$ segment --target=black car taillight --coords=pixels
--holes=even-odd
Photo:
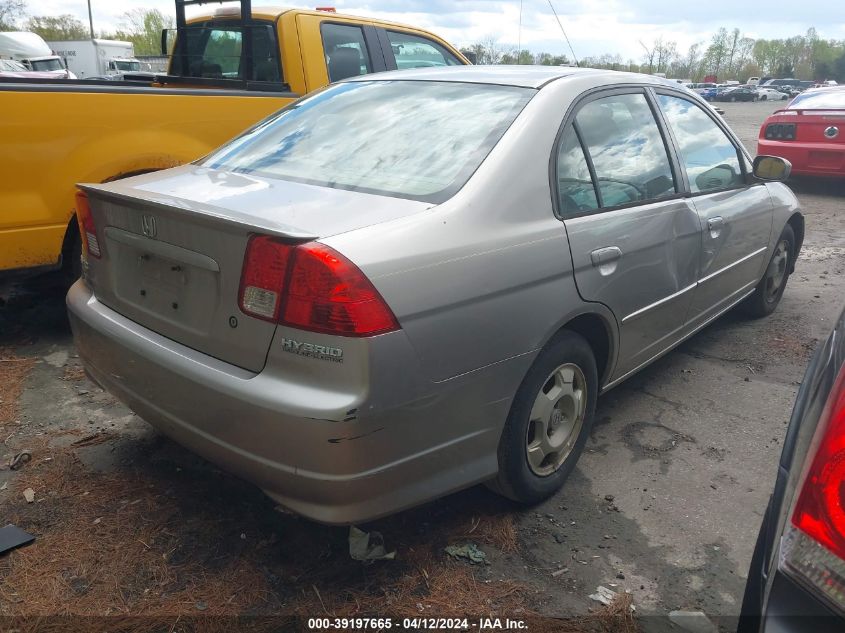
[[[765,134],[765,138],[771,140],[795,140],[796,136],[796,125],[791,123],[787,124],[779,123],[775,123],[766,125]]]
[[[815,589],[831,603],[845,612],[845,369],[841,369],[822,412],[817,431],[808,454],[808,463],[789,525],[785,528],[781,548],[780,567],[787,573]]]

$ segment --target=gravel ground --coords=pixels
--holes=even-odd
[[[350,568],[342,530],[321,527],[277,513],[266,498],[158,436],[130,412],[82,378],[65,319],[61,293],[50,278],[0,288],[0,357],[37,359],[17,394],[9,378],[0,399],[6,458],[25,445],[37,447],[31,464],[18,471],[0,470],[0,513],[40,536],[37,544],[0,562],[0,581],[7,581],[0,614],[74,612],[95,582],[57,591],[52,607],[29,604],[19,567],[56,559],[47,546],[82,513],[75,496],[46,475],[63,454],[71,477],[92,478],[90,493],[97,496],[97,485],[167,487],[164,495],[185,511],[181,521],[168,517],[164,532],[183,544],[179,557],[180,591],[196,588],[192,596],[173,603],[168,614],[192,613],[217,599],[197,578],[242,560],[250,577],[265,582],[260,609],[235,600],[228,612],[283,612],[310,601],[320,586],[318,607],[334,591],[333,604],[350,603],[351,589],[384,597],[412,571],[399,561],[428,546],[433,554],[421,590],[410,598],[424,614],[438,611],[428,573],[454,565],[442,555],[442,542],[477,538],[490,563],[471,572],[478,608],[526,609],[550,615],[586,614],[595,604],[587,597],[600,585],[631,592],[645,630],[664,629],[665,621],[646,617],[679,608],[702,609],[729,630],[738,610],[757,529],[774,481],[776,463],[793,401],[809,357],[841,308],[845,286],[844,184],[802,180],[792,184],[807,217],[805,247],[778,311],[767,319],[751,321],[730,313],[600,400],[595,430],[580,464],[564,490],[540,507],[517,509],[478,487],[369,527],[381,530],[388,545],[397,547],[399,560],[374,573]],[[779,105],[768,103],[723,104],[726,119],[753,153],[760,122]],[[305,538],[319,572],[290,573],[291,543],[301,550]],[[123,587],[113,613],[148,613],[147,603]],[[204,522],[223,525],[210,542],[185,529],[200,530]],[[525,588],[522,592],[483,593],[505,580]],[[27,505],[19,492],[36,483],[36,503]],[[139,578],[130,582],[135,592],[161,581]],[[155,506],[137,519],[156,527]],[[99,522],[91,528],[91,539],[104,538]],[[166,545],[145,541],[146,553]],[[103,507],[103,523],[117,510]],[[265,549],[248,550],[257,539]],[[114,499],[120,510],[130,499]],[[96,564],[108,569],[110,556]],[[377,603],[395,609],[400,602]],[[93,574],[80,569],[74,578]]]

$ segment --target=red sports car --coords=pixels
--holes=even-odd
[[[758,154],[779,156],[792,162],[792,173],[799,175],[845,177],[845,86],[807,90],[795,97],[785,109],[776,111],[765,120],[759,132]]]

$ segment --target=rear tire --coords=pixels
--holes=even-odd
[[[68,287],[77,281],[82,276],[82,266],[81,259],[82,253],[81,238],[77,229],[76,231],[74,223],[69,230],[73,231],[67,238],[65,250],[63,252],[63,260],[62,273],[65,279],[65,283]]]
[[[534,504],[546,499],[559,489],[573,470],[591,432],[598,390],[598,381],[595,357],[587,341],[575,332],[562,331],[540,353],[518,389],[500,439],[498,451],[499,474],[487,486],[496,492],[522,504]]]
[[[791,226],[787,224],[784,228],[779,238],[772,256],[764,274],[753,293],[743,304],[744,311],[753,318],[761,318],[769,315],[775,310],[781,299],[785,290],[790,273],[794,264],[795,244],[794,232]]]

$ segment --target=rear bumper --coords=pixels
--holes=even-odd
[[[162,433],[228,471],[258,485],[277,502],[299,514],[329,524],[354,524],[387,515],[494,476],[498,435],[509,405],[509,401],[489,401],[470,384],[444,386],[406,402],[372,413],[362,394],[317,387],[304,387],[267,368],[256,375],[171,341],[116,313],[99,302],[85,282],[80,280],[68,291],[67,303],[76,345],[86,369],[95,380]],[[348,415],[326,419],[326,405]],[[474,416],[465,415],[474,404]]]
[[[797,175],[832,177],[845,177],[845,146],[832,146],[826,143],[798,143],[760,139],[758,143],[758,155],[769,155],[778,156],[789,160],[792,165],[792,174]]]

